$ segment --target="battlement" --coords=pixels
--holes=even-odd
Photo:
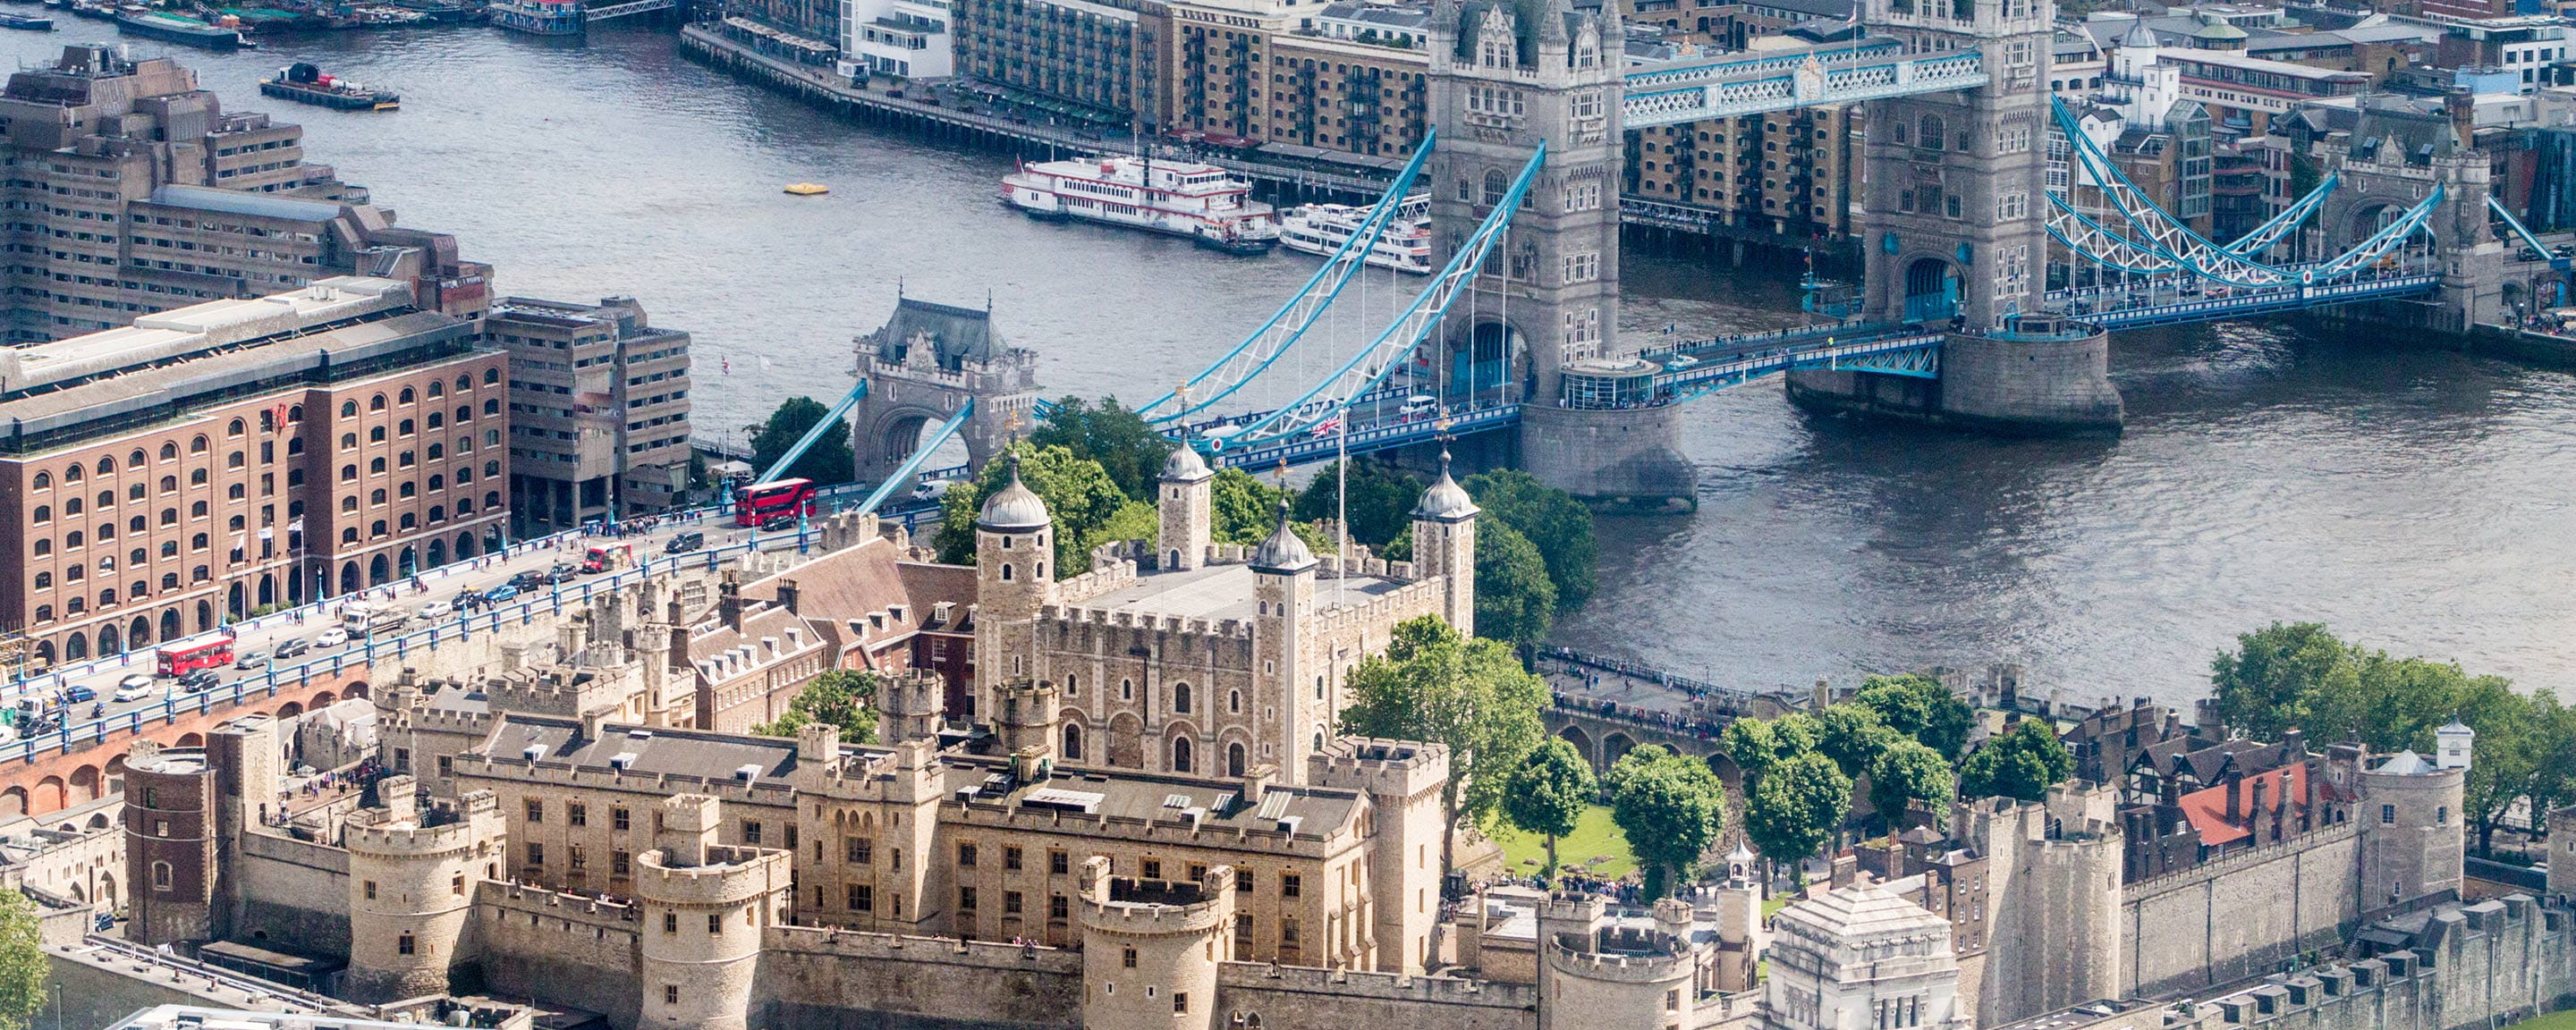
[[[414,858],[443,856],[472,851],[477,844],[493,836],[493,828],[470,819],[433,826],[406,818],[396,818],[397,814],[383,809],[363,809],[352,814],[344,823],[343,847],[354,856],[389,858]]]
[[[733,803],[793,807],[797,788],[783,780],[761,779],[747,784],[731,777],[706,777],[683,774],[633,774],[610,768],[576,767],[564,762],[488,755],[470,752],[456,757],[454,766],[459,776],[479,776],[523,782],[662,795],[689,793],[709,795]]]
[[[2121,887],[2125,902],[2135,902],[2142,898],[2193,885],[2236,871],[2349,839],[2359,834],[2362,824],[2358,821],[2348,821],[2324,827],[2277,842],[2220,855],[2183,869],[2127,883]]]
[[[1533,984],[1516,984],[1470,979],[1231,961],[1219,965],[1219,987],[1230,990],[1288,991],[1376,1001],[1418,1001],[1508,1009],[1534,1009],[1538,1003],[1538,988]]]
[[[1202,827],[1175,810],[1170,817],[1146,819],[1032,808],[982,800],[959,802],[951,800],[941,805],[941,819],[963,826],[990,826],[1050,833],[1078,834],[1091,839],[1117,839],[1143,843],[1198,847],[1216,846],[1241,851],[1260,851],[1279,855],[1320,858],[1327,854],[1332,828],[1302,829],[1292,832],[1241,826]]]
[[[1388,626],[1414,616],[1437,611],[1445,597],[1446,584],[1440,579],[1409,581],[1390,593],[1375,595],[1359,603],[1328,607],[1320,603],[1307,625],[1319,635],[1354,627]],[[1317,597],[1319,602],[1331,595],[1319,586]]]
[[[1323,750],[1308,757],[1308,783],[1356,791],[1375,796],[1388,796],[1414,799],[1442,788],[1449,776],[1449,757],[1444,745],[1377,738],[1342,737],[1329,741]]]
[[[1236,619],[1211,620],[1135,612],[1130,610],[1103,610],[1064,605],[1047,605],[1040,608],[1040,622],[1053,628],[1057,645],[1067,644],[1078,626],[1090,625],[1116,629],[1133,629],[1141,632],[1248,640],[1252,637],[1250,624]]]
[[[1083,862],[1079,875],[1082,898],[1080,918],[1085,929],[1124,934],[1199,934],[1232,922],[1234,871],[1228,864],[1211,867],[1196,881],[1163,881],[1108,876],[1108,859],[1096,855]]]
[[[1348,563],[1349,575],[1384,578],[1410,582],[1417,578],[1415,563],[1407,561],[1392,561],[1368,555],[1364,546],[1353,543],[1354,549],[1361,552]],[[1338,554],[1319,556],[1319,578],[1337,578],[1344,574],[1345,564]]]
[[[1082,960],[1080,952],[1034,944],[976,941],[814,927],[773,925],[763,930],[763,951],[824,955],[850,959],[961,965],[996,971],[1032,971],[1071,976],[1080,975]]]
[[[580,926],[604,928],[616,932],[633,933],[640,920],[640,909],[636,904],[593,895],[561,892],[517,881],[482,880],[477,882],[475,901],[477,907],[497,916],[520,915],[563,920]]]
[[[1537,903],[1538,917],[1542,924],[1556,922],[1574,922],[1588,928],[1606,914],[1607,904],[1600,895],[1589,892],[1552,891]]]
[[[389,729],[400,731],[447,733],[480,737],[487,735],[497,716],[489,712],[475,712],[451,709],[392,709]]]
[[[667,865],[665,853],[658,849],[645,852],[635,858],[637,894],[651,904],[696,907],[736,905],[786,887],[791,855],[783,850],[733,846],[707,847],[705,864],[690,866]]]
[[[1559,940],[1546,941],[1545,954],[1550,967],[1570,975],[1587,979],[1629,983],[1652,983],[1690,974],[1695,968],[1695,959],[1687,949],[1644,947],[1633,949],[1593,951],[1574,948]],[[1648,931],[1624,930],[1623,934],[1633,934],[1643,938],[1660,938],[1664,935]]]

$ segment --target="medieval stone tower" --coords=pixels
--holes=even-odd
[[[1367,875],[1378,894],[1399,902],[1376,906],[1376,969],[1387,972],[1420,973],[1431,964],[1432,939],[1439,910],[1439,884],[1444,821],[1440,795],[1450,770],[1448,752],[1439,745],[1405,741],[1345,737],[1330,741],[1323,751],[1310,757],[1307,782],[1316,786],[1356,790],[1369,796],[1376,810],[1376,826],[1383,843],[1372,849]]]
[[[747,1025],[764,928],[784,922],[787,892],[790,888],[790,854],[781,850],[716,845],[721,803],[714,796],[682,794],[668,798],[655,810],[657,848],[637,856],[635,885],[643,917],[640,938],[642,996],[638,1026],[642,1030],[743,1030]]]
[[[1160,520],[1157,543],[1158,559],[1162,570],[1195,570],[1207,563],[1213,535],[1212,492],[1214,474],[1192,448],[1185,445],[1173,450],[1158,480],[1162,496],[1157,506]]]
[[[1302,769],[1306,756],[1321,750],[1332,729],[1333,710],[1325,663],[1308,657],[1308,619],[1315,606],[1317,560],[1290,527],[1288,509],[1283,501],[1274,532],[1252,553],[1249,562],[1255,581],[1254,649],[1261,677],[1254,682],[1275,684],[1281,721],[1282,768]],[[1263,705],[1271,704],[1273,698],[1256,698]]]
[[[1442,580],[1446,589],[1442,617],[1463,636],[1474,635],[1474,594],[1476,518],[1480,510],[1451,476],[1449,453],[1442,452],[1439,478],[1424,494],[1412,513],[1416,574],[1422,578]]]
[[[1668,898],[1657,904],[1654,927],[1622,926],[1607,917],[1605,901],[1598,894],[1557,892],[1539,903],[1539,1030],[1576,1030],[1593,1027],[1670,1027],[1688,1018],[1682,1008],[1692,996],[1696,964],[1690,939],[1691,909],[1687,902]]]
[[[1109,876],[1110,859],[1094,855],[1083,862],[1079,878],[1084,990],[1081,1025],[1090,1030],[1211,1030],[1218,1025],[1217,989],[1219,964],[1231,958],[1229,937],[1234,918],[1234,870],[1226,865],[1211,866],[1196,882],[1138,880]]]
[[[1588,496],[1689,496],[1692,475],[1673,448],[1675,430],[1668,411],[1624,411],[1614,414],[1560,406],[1566,372],[1635,354],[1618,340],[1621,41],[1616,28],[1562,0],[1440,0],[1430,20],[1429,110],[1440,136],[1428,171],[1442,257],[1454,255],[1509,192],[1527,162],[1544,148],[1544,159],[1506,234],[1490,252],[1471,294],[1455,304],[1432,354],[1445,403],[1454,409],[1513,397],[1526,403],[1518,446],[1522,466],[1547,482]]]
[[[2409,751],[2402,752],[2357,775],[2360,796],[2354,816],[2362,835],[2358,910],[2366,912],[2463,885],[2465,839],[2463,810],[2468,754],[2466,740],[2459,738],[2458,765],[2446,766]]]
[[[127,755],[124,789],[126,880],[131,886],[126,937],[145,946],[218,937],[217,883],[223,868],[217,858],[214,778],[202,749],[163,749],[157,742],[137,739]]]
[[[345,824],[344,843],[349,855],[348,900],[351,940],[347,985],[351,998],[378,1003],[442,993],[450,989],[450,970],[474,958],[472,897],[490,862],[506,850],[506,824],[490,791],[477,790],[461,795],[452,811],[452,821],[437,822],[419,809],[418,787],[410,776],[393,776],[377,784],[382,807],[360,810]]]
[[[995,713],[999,686],[1033,675],[1035,622],[1039,609],[1051,600],[1054,575],[1052,521],[1045,503],[1020,480],[1018,456],[1009,455],[1009,479],[1004,488],[987,498],[977,521],[978,602],[975,617],[977,631],[974,640],[977,682],[970,711],[950,714],[971,719]]]

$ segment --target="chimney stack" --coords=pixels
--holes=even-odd
[[[776,604],[791,614],[798,612],[799,592],[797,581],[793,579],[781,579],[776,588]]]

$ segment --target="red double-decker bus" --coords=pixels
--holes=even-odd
[[[809,480],[797,477],[740,487],[735,494],[735,522],[738,527],[759,527],[783,517],[792,520],[801,515],[814,514],[818,488]]]
[[[215,633],[167,643],[156,649],[157,671],[160,676],[181,676],[199,669],[220,667],[234,662],[235,637],[228,633]]]

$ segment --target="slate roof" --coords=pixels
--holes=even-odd
[[[477,752],[498,760],[519,760],[531,744],[545,747],[538,761],[604,771],[611,768],[610,758],[623,753],[635,756],[625,771],[634,776],[670,775],[729,780],[741,766],[757,766],[761,780],[787,777],[796,767],[796,741],[668,728],[644,729],[619,725],[603,725],[600,737],[584,738],[582,723],[574,720],[514,713],[504,716]]]
[[[1875,884],[1865,884],[1830,891],[1823,896],[1790,905],[1775,915],[1774,920],[1802,924],[1811,936],[1823,939],[1855,942],[1873,939],[1936,932],[1946,935],[1950,928],[1949,922]]]
[[[926,333],[934,345],[938,366],[949,371],[960,370],[964,361],[989,362],[1009,350],[991,324],[989,311],[958,307],[903,296],[887,324],[864,338],[884,361],[903,363],[913,338]]]

